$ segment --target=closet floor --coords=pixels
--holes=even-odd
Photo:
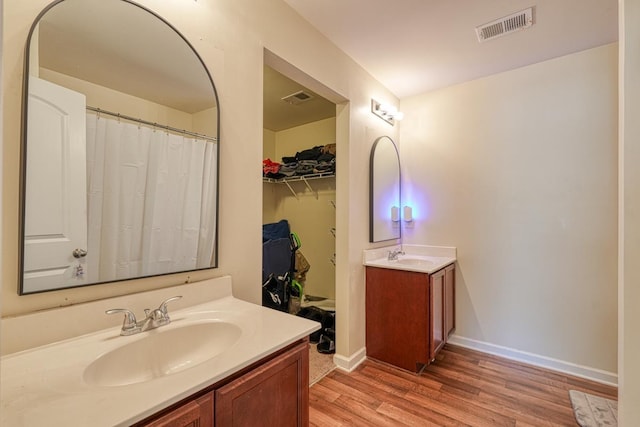
[[[336,367],[333,361],[333,354],[325,354],[317,352],[316,344],[310,344],[309,351],[309,386],[313,385],[336,368]]]

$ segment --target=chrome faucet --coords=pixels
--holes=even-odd
[[[398,260],[398,255],[405,255],[405,253],[399,249],[397,250],[389,251],[388,254],[388,258],[387,258],[389,261]]]
[[[126,336],[135,334],[160,327],[171,322],[167,308],[167,304],[172,301],[182,298],[182,296],[174,296],[162,302],[158,308],[153,310],[145,309],[145,320],[137,321],[134,313],[127,309],[111,309],[104,312],[107,314],[124,313],[124,319],[120,335]]]

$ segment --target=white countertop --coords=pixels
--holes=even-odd
[[[431,274],[436,272],[456,261],[456,247],[447,247],[420,245],[394,245],[391,246],[367,250],[363,250],[363,264],[367,266]],[[396,260],[389,260],[388,255],[390,251],[398,251],[405,252],[399,255]]]
[[[229,295],[206,303],[170,312],[172,323],[157,329],[126,337],[120,335],[120,326],[5,356],[0,359],[1,397],[0,425],[7,426],[125,426],[141,420],[158,411],[213,384],[282,348],[308,335],[319,328],[319,323],[239,300]],[[82,379],[85,368],[101,355],[124,344],[166,328],[177,328],[203,319],[230,322],[240,326],[242,332],[239,340],[226,351],[200,364],[176,373],[145,382],[123,386],[90,386]]]

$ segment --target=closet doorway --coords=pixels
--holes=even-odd
[[[336,104],[265,64],[264,71],[263,116],[263,224],[273,224],[284,220],[288,222],[291,232],[298,236],[300,244],[297,259],[303,267],[308,263],[308,270],[301,280],[303,288],[301,307],[316,306],[326,311],[335,312],[336,190],[335,165],[339,160],[336,156]]]

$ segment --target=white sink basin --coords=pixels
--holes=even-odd
[[[430,266],[434,264],[435,264],[435,262],[431,260],[425,258],[407,257],[399,257],[395,262],[399,264],[409,265],[416,266]]]
[[[198,365],[226,351],[238,341],[241,335],[241,328],[235,324],[217,321],[195,323],[171,329],[160,328],[143,333],[139,339],[120,346],[98,357],[84,370],[83,379],[87,384],[95,386],[121,386],[149,381],[185,370]],[[137,338],[134,336],[121,339]]]

